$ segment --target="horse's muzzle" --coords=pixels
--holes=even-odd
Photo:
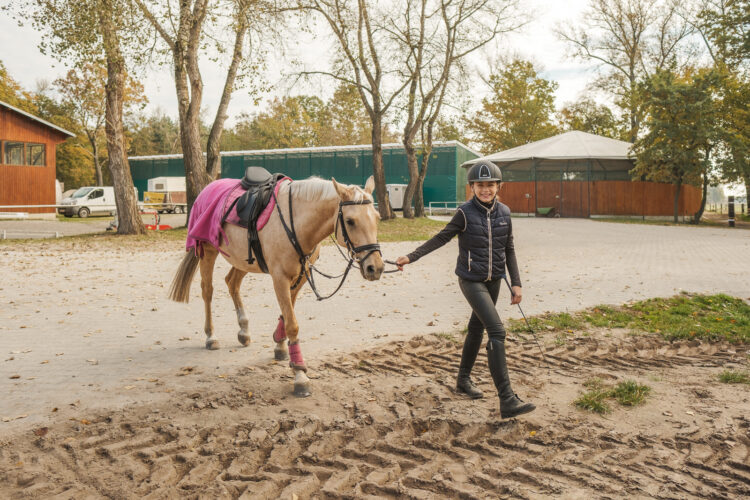
[[[360,262],[360,270],[362,275],[366,280],[373,281],[380,279],[385,267],[385,264],[379,251],[375,251]]]

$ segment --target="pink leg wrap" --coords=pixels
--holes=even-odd
[[[277,327],[273,335],[273,340],[277,343],[281,342],[286,339],[285,327],[283,317],[280,317]]]
[[[288,350],[290,358],[290,365],[292,368],[301,369],[306,372],[307,371],[305,363],[302,355],[301,350],[299,343],[289,344]]]

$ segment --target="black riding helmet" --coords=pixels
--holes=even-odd
[[[500,168],[492,162],[486,161],[479,161],[470,168],[467,175],[467,182],[470,184],[474,182],[493,181],[502,182],[502,176]]]

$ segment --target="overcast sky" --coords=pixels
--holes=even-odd
[[[592,77],[595,67],[592,63],[568,59],[565,54],[567,47],[551,32],[557,23],[576,22],[587,5],[587,0],[570,0],[554,2],[546,2],[542,0],[526,0],[522,3],[526,12],[534,12],[532,21],[520,31],[499,39],[488,51],[475,57],[474,63],[477,67],[497,55],[517,54],[536,63],[544,70],[542,76],[560,84],[556,96],[558,107],[577,98]],[[33,90],[39,80],[51,81],[63,75],[66,70],[64,64],[40,53],[38,47],[41,37],[29,26],[19,27],[15,21],[0,12],[0,57],[12,77],[26,89]],[[172,117],[177,115],[174,86],[169,68],[153,68],[147,72],[143,81],[149,101],[147,112],[160,108]],[[205,58],[201,63],[201,70],[204,82],[204,94],[203,107],[211,118],[215,112],[223,85],[224,71],[213,71],[217,68]],[[300,44],[289,43],[292,53],[312,67],[331,43],[326,36],[320,36],[315,40],[307,40]],[[258,109],[253,105],[253,98],[243,89],[234,94],[230,107],[230,126],[235,117],[243,112],[252,112]],[[278,70],[271,65],[267,77],[275,86],[275,90],[264,98],[289,91]],[[290,93],[307,93],[326,94],[333,87],[330,83],[322,88],[307,85],[293,88]],[[486,92],[480,81],[474,95]]]

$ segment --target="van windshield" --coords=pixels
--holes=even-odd
[[[94,188],[90,187],[82,187],[77,190],[71,197],[74,198],[80,198],[85,196]]]

